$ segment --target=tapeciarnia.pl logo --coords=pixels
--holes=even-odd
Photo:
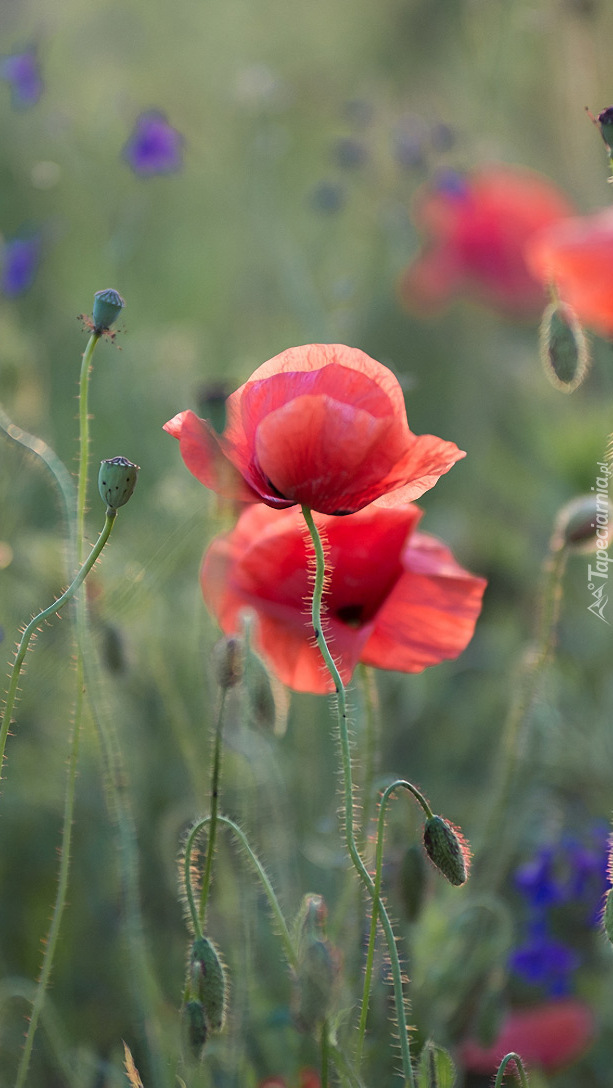
[[[608,492],[609,480],[613,470],[613,465],[607,462],[597,462],[599,472],[595,485],[591,490],[596,494],[596,515],[592,525],[595,529],[596,543],[596,552],[595,565],[588,563],[588,589],[593,599],[587,607],[589,611],[606,623],[610,622],[604,614],[608,599],[608,587],[609,565],[613,560],[608,554],[609,534],[609,507]]]

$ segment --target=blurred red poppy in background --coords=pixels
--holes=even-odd
[[[321,1088],[321,1082],[319,1074],[311,1069],[304,1069],[300,1071],[299,1077],[298,1088]],[[258,1088],[287,1088],[287,1084],[282,1078],[276,1077],[272,1077],[266,1079],[259,1084]]]
[[[422,495],[464,454],[454,444],[430,435],[416,436],[409,430],[402,391],[393,373],[361,351],[342,345],[310,345],[289,349],[262,365],[226,402],[227,424],[222,436],[190,410],[181,412],[165,425],[167,432],[179,439],[182,457],[189,470],[207,487],[227,497],[246,502],[261,502],[278,509],[302,503],[323,514],[350,514],[377,500],[387,505],[410,501]]]
[[[319,517],[315,520],[325,542],[329,581],[324,597],[325,632],[344,683],[348,682],[358,661],[384,669],[415,672],[459,655],[471,639],[480,608],[486,580],[471,575],[456,563],[449,550],[436,538],[414,531],[422,513],[415,505],[385,508],[374,505],[348,518]],[[200,579],[205,600],[227,635],[239,632],[241,611],[251,608],[258,616],[253,642],[279,680],[295,690],[323,694],[334,688],[313,638],[308,603],[313,593],[308,561],[313,554],[300,510],[278,512],[260,504],[245,510],[233,531],[214,540],[204,558]]]
[[[544,284],[553,284],[561,299],[573,308],[579,320],[605,336],[613,336],[613,208],[589,216],[567,219],[536,235],[526,247],[526,259],[535,276]]]
[[[516,1052],[525,1063],[549,1072],[554,1072],[574,1062],[588,1047],[594,1036],[594,1019],[590,1008],[584,1002],[571,998],[510,1011],[495,1043],[487,1048],[472,1040],[465,1041],[460,1048],[459,1057],[465,1069],[471,1072],[487,1074],[495,1073],[503,1057],[510,1052]]]
[[[417,195],[412,217],[426,237],[425,247],[400,278],[399,292],[404,305],[418,313],[435,311],[459,293],[468,294],[509,316],[528,317],[538,316],[546,301],[543,285],[528,268],[524,254],[525,245],[536,232],[574,213],[573,208],[552,182],[532,172],[504,165],[491,165],[465,175],[449,171],[440,174]]]

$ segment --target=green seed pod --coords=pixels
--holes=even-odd
[[[193,990],[202,1004],[205,1022],[209,1031],[213,1033],[222,1032],[225,1020],[226,990],[225,972],[215,946],[205,936],[194,940],[191,951],[190,960],[191,979]]]
[[[565,393],[572,393],[583,381],[589,369],[589,354],[586,336],[572,308],[565,303],[557,301],[552,303],[546,308],[541,322],[539,338],[541,360],[548,378],[556,388]]]
[[[228,689],[235,686],[242,679],[244,667],[244,646],[242,640],[237,637],[230,636],[221,639],[215,646],[213,652],[213,663],[217,681],[221,688]]]
[[[186,1050],[195,1060],[201,1060],[208,1033],[204,1015],[204,1008],[199,1000],[190,1000],[185,1003],[182,1010],[183,1030]]]
[[[139,467],[122,456],[102,461],[99,473],[98,483],[100,496],[110,510],[114,511],[129,501],[137,481]]]
[[[405,918],[410,923],[416,922],[420,915],[424,903],[427,887],[427,865],[421,849],[417,844],[411,844],[405,851],[400,862],[398,877],[398,887],[400,900]]]
[[[99,334],[109,329],[115,322],[125,304],[124,300],[115,289],[105,289],[95,293],[92,315],[94,330]]]
[[[425,822],[423,838],[426,855],[453,886],[460,886],[467,881],[470,857],[469,848],[460,831],[454,827],[450,822],[437,815],[433,815]]]

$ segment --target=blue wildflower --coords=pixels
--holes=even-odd
[[[12,104],[16,107],[26,108],[35,105],[41,96],[44,87],[35,50],[31,48],[23,52],[8,55],[0,59],[0,77],[10,84]]]
[[[132,134],[123,149],[123,156],[135,173],[143,177],[148,177],[178,172],[182,169],[184,136],[170,124],[162,112],[152,110],[141,114],[136,121]]]
[[[530,984],[541,987],[549,996],[560,997],[570,993],[572,976],[581,963],[580,957],[574,949],[560,941],[551,938],[541,921],[532,927],[528,941],[514,950],[509,957],[509,969]]]
[[[29,289],[35,277],[39,262],[41,243],[39,235],[35,234],[27,237],[17,237],[4,243],[0,255],[2,270],[0,274],[0,291],[6,298],[14,298],[22,294]]]

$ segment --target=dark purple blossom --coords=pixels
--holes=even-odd
[[[163,113],[153,110],[141,114],[136,122],[132,133],[123,150],[123,156],[135,173],[143,177],[148,177],[178,172],[182,169],[184,138],[181,133],[170,124]]]
[[[0,58],[0,77],[10,84],[13,106],[25,108],[35,105],[38,101],[43,91],[43,82],[40,75],[38,60],[34,48],[22,52],[8,55]]]
[[[30,236],[17,237],[4,243],[0,255],[2,269],[0,275],[0,291],[6,298],[15,298],[29,289],[34,279],[39,262],[41,245],[40,236],[35,234]]]

